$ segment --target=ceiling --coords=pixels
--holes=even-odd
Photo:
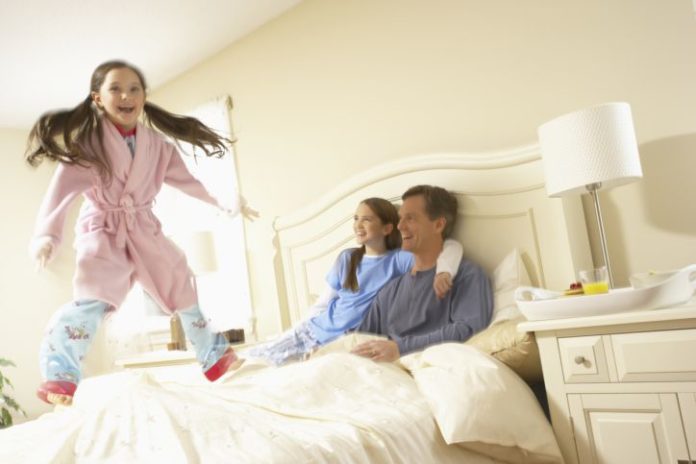
[[[29,128],[41,114],[49,110],[72,107],[86,96],[92,71],[99,63],[112,59],[124,59],[140,67],[146,76],[151,90],[220,51],[233,42],[297,4],[302,0],[0,0],[0,128]]]

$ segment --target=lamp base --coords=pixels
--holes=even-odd
[[[170,351],[186,351],[186,348],[181,345],[180,343],[174,342],[169,342],[171,343],[167,343],[167,350]]]
[[[176,312],[170,316],[170,330],[171,342],[166,344],[169,351],[186,351],[187,348],[185,335],[183,329],[179,315]]]
[[[613,276],[608,251],[607,242],[600,204],[598,190],[603,185],[600,183],[594,183],[586,186],[587,189],[593,200],[595,212],[598,228],[600,240],[601,248],[605,265],[607,269],[609,288],[615,288],[614,285]]]

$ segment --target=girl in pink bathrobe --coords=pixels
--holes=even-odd
[[[74,300],[60,308],[51,320],[40,349],[40,364],[43,382],[36,392],[41,399],[50,403],[69,404],[81,377],[81,362],[106,312],[119,307],[136,280],[168,312],[178,311],[185,331],[195,348],[197,357],[207,378],[213,382],[239,360],[222,335],[211,332],[208,322],[199,309],[193,277],[183,253],[162,234],[160,224],[151,209],[154,198],[164,183],[233,214],[241,212],[250,219],[257,215],[241,198],[235,198],[233,205],[224,206],[209,194],[203,185],[188,172],[175,146],[166,140],[161,133],[201,148],[209,156],[223,156],[226,141],[196,119],[172,114],[146,101],[146,84],[142,73],[132,65],[118,60],[99,65],[92,74],[90,95],[73,109],[48,113],[42,116],[30,131],[27,161],[36,166],[45,158],[59,163],[41,206],[31,247],[32,254],[41,268],[52,259],[61,241],[66,214],[71,203],[81,194],[85,199],[77,221],[75,242],[77,269],[73,280]],[[147,125],[138,122],[143,111]]]

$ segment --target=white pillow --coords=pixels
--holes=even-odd
[[[502,362],[529,383],[543,382],[543,374],[537,342],[534,333],[518,331],[516,326],[526,319],[518,318],[498,322],[477,333],[466,341],[467,345],[473,346]]]
[[[502,261],[496,268],[493,273],[492,282],[494,297],[494,307],[491,325],[495,324],[502,321],[523,317],[516,304],[514,295],[516,287],[523,286],[531,286],[531,281],[517,249],[513,249]]]
[[[444,438],[448,444],[456,444],[501,461],[521,464],[562,463],[562,457],[551,427],[533,393],[524,381],[505,365],[471,346],[453,343],[448,343],[430,347],[420,353],[415,353],[401,358],[401,363],[411,372],[420,390],[426,398]]]

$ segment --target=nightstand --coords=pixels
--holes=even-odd
[[[115,365],[128,369],[172,366],[189,364],[197,362],[194,351],[162,350],[157,350],[140,354],[133,357],[116,360]]]
[[[518,330],[535,333],[539,348],[553,427],[566,464],[647,464],[656,463],[683,464],[696,463],[696,298],[688,303],[674,308],[579,318],[526,322],[519,325]]]
[[[167,350],[158,350],[140,354],[132,357],[116,360],[115,364],[120,367],[126,369],[145,369],[159,378],[170,377],[174,375],[179,375],[184,371],[191,371],[192,373],[199,374],[201,369],[196,359],[195,352],[191,351]],[[257,344],[254,342],[247,342],[241,343],[230,344],[237,352]]]

